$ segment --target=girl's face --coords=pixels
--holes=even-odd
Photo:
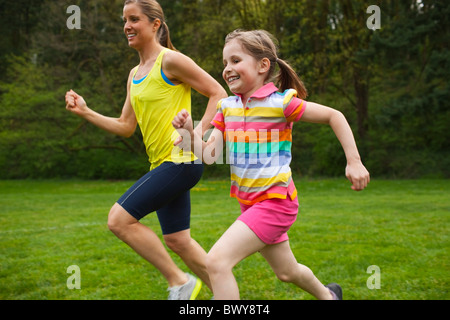
[[[222,75],[228,86],[233,93],[241,95],[244,101],[245,101],[257,90],[264,85],[265,75],[264,68],[262,68],[262,63],[258,61],[244,49],[239,40],[233,39],[224,46],[223,53],[224,70]]]
[[[147,16],[143,14],[140,8],[137,4],[131,3],[132,4],[125,5],[123,10],[124,32],[127,37],[129,46],[138,49],[150,41],[155,40],[155,35],[158,29],[160,22],[159,18],[154,20],[156,21],[150,22]]]

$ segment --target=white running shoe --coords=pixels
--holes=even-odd
[[[170,287],[168,288],[169,294],[168,300],[195,300],[200,291],[202,284],[201,280],[193,276],[188,273],[185,274],[188,276],[188,281],[183,285]]]

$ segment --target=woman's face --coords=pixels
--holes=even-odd
[[[129,46],[138,49],[150,41],[155,40],[155,36],[159,26],[160,26],[160,20],[156,18],[154,22],[150,22],[148,17],[145,14],[144,15],[138,4],[132,3],[124,6],[123,12],[124,32],[128,40]]]

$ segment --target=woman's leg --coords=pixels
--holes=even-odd
[[[188,279],[186,274],[177,267],[157,235],[153,231],[133,217],[117,203],[112,208],[108,217],[108,227],[117,237],[126,243],[141,256],[157,268],[167,280],[170,286],[177,286],[185,284]]]
[[[108,224],[111,230],[115,234],[145,259],[156,267],[168,281],[170,287],[182,285],[189,279],[175,264],[156,234],[146,226],[138,221],[156,209],[167,246],[183,258],[188,265],[206,284],[211,285],[204,271],[205,267],[206,253],[190,236],[190,198],[189,191],[199,180],[203,171],[203,165],[193,164],[185,164],[163,163],[157,168],[149,172],[136,182],[117,202],[112,208],[108,218]]]
[[[157,211],[162,230],[169,248],[187,260],[191,265],[195,262],[199,263],[199,267],[194,272],[198,273],[208,286],[209,280],[200,269],[205,269],[206,252],[194,241],[190,237],[190,200],[189,191],[199,180],[203,171],[203,165],[164,163],[157,168],[149,172],[140,179],[121,197],[111,210],[108,220],[108,224],[111,230],[115,234],[145,259],[155,266],[167,279],[170,287],[184,284],[189,278],[175,264],[156,234],[146,226],[138,221],[152,211]],[[193,254],[192,260],[183,257]]]
[[[188,267],[194,273],[211,289],[211,284],[206,269],[206,251],[191,237],[190,226],[191,203],[190,198],[190,191],[188,190],[175,197],[170,203],[157,210],[157,214],[161,227],[166,245],[181,258]],[[186,169],[192,172],[191,167]]]
[[[279,279],[284,282],[292,283],[311,294],[318,299],[325,300],[330,300],[333,298],[329,290],[319,281],[308,267],[298,263],[290,248],[289,241],[285,241],[278,244],[270,245],[263,248],[260,252],[262,256],[266,259]]]
[[[240,298],[238,286],[232,272],[233,267],[239,262],[248,256],[262,249],[265,245],[248,226],[241,221],[236,220],[216,243],[207,255],[206,265],[211,282],[215,299],[220,300],[236,300]]]
[[[190,229],[170,234],[164,235],[164,240],[168,247],[178,255],[184,262],[189,269],[194,273],[212,290],[210,281],[209,276],[206,269],[206,251],[191,237],[190,233]]]

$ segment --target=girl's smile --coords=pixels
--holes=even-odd
[[[263,66],[261,62],[256,60],[255,58],[246,51],[238,40],[232,40],[226,44],[223,50],[223,57],[224,69],[222,75],[228,86],[233,93],[241,95],[244,102],[257,90],[264,85],[267,70]]]

